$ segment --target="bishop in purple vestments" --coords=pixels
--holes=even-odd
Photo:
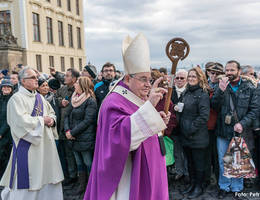
[[[128,39],[129,44],[123,50],[124,61],[126,74],[123,79],[116,84],[109,95],[105,99],[102,104],[99,116],[95,151],[91,174],[88,183],[84,198],[86,200],[116,200],[120,199],[141,200],[164,200],[168,199],[168,188],[165,159],[160,150],[160,146],[158,140],[158,133],[165,129],[170,117],[170,112],[167,116],[164,112],[157,112],[155,107],[166,91],[162,88],[158,88],[159,79],[152,87],[150,83],[151,78],[150,65],[147,60],[143,63],[144,56],[149,57],[149,53],[142,57],[142,60],[134,59],[138,64],[132,64],[130,69],[126,67],[128,62],[132,59],[141,54],[145,54],[148,45],[146,40],[142,34],[139,34],[134,40]],[[131,51],[132,47],[135,51]]]

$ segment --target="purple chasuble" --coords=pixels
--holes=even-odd
[[[108,96],[106,97],[102,104],[98,124],[94,157],[92,168],[87,187],[84,198],[84,200],[109,200],[117,188],[121,178],[129,153],[132,157],[132,169],[130,189],[129,200],[164,200],[169,199],[168,194],[168,188],[165,158],[161,154],[157,135],[148,138],[134,151],[129,152],[130,150],[131,136],[131,127],[130,116],[138,110],[138,106],[137,106],[119,94],[113,92]],[[122,81],[118,84],[128,89],[129,89]]]
[[[11,188],[13,187],[13,183],[16,161],[17,163],[17,189],[29,189],[29,177],[28,158],[28,153],[31,143],[28,142],[23,139],[20,139],[18,143],[17,148],[14,141],[13,142],[13,150],[12,163],[10,181],[9,187]],[[37,93],[35,98],[35,102],[33,110],[31,116],[43,116],[43,103],[41,97],[39,93]]]

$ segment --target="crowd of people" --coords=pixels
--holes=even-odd
[[[228,61],[224,66],[217,62],[208,62],[205,67],[205,72],[199,65],[188,70],[179,69],[175,75],[170,107],[168,115],[164,111],[165,98],[169,84],[166,68],[150,69],[149,45],[143,35],[138,35],[135,39],[127,38],[123,44],[124,73],[120,73],[112,63],[106,62],[98,76],[95,66],[89,64],[80,72],[70,67],[65,74],[50,67],[50,75],[42,74],[30,67],[20,67],[19,71],[1,70],[0,105],[0,171],[1,185],[5,187],[2,193],[2,200],[15,199],[19,195],[21,199],[54,199],[62,199],[62,187],[75,182],[79,183],[75,193],[85,193],[84,199],[168,199],[167,173],[173,175],[176,181],[187,176],[191,183],[181,192],[190,199],[198,198],[214,178],[219,189],[218,198],[222,199],[230,192],[239,192],[255,183],[260,187],[260,181],[240,178],[228,178],[223,175],[224,171],[223,157],[234,134],[238,134],[245,139],[257,169],[260,168],[260,100],[259,80],[252,66],[242,66],[235,60]],[[158,137],[163,130],[165,135],[173,140],[175,164],[166,167]],[[230,104],[231,97],[239,120],[234,120],[234,110]]]

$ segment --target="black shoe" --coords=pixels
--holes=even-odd
[[[227,191],[220,189],[218,193],[218,197],[217,195],[218,199],[222,199],[226,197],[228,193]]]
[[[201,186],[197,185],[196,185],[192,192],[189,194],[188,199],[193,199],[198,197],[203,194],[203,191]]]
[[[203,182],[202,187],[204,190],[209,186],[211,185],[211,181],[209,180],[207,180]]]
[[[194,184],[190,184],[187,188],[182,191],[181,194],[184,194],[182,195],[187,194],[191,192],[192,192],[195,186]]]

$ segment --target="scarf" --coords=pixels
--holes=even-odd
[[[181,88],[179,88],[175,85],[176,90],[178,98],[180,98],[181,93],[186,89],[186,84]]]
[[[79,107],[84,101],[85,103],[85,100],[89,97],[89,93],[87,96],[84,92],[80,95],[79,95],[75,92],[74,92],[71,99],[71,103],[74,108],[77,107]]]

